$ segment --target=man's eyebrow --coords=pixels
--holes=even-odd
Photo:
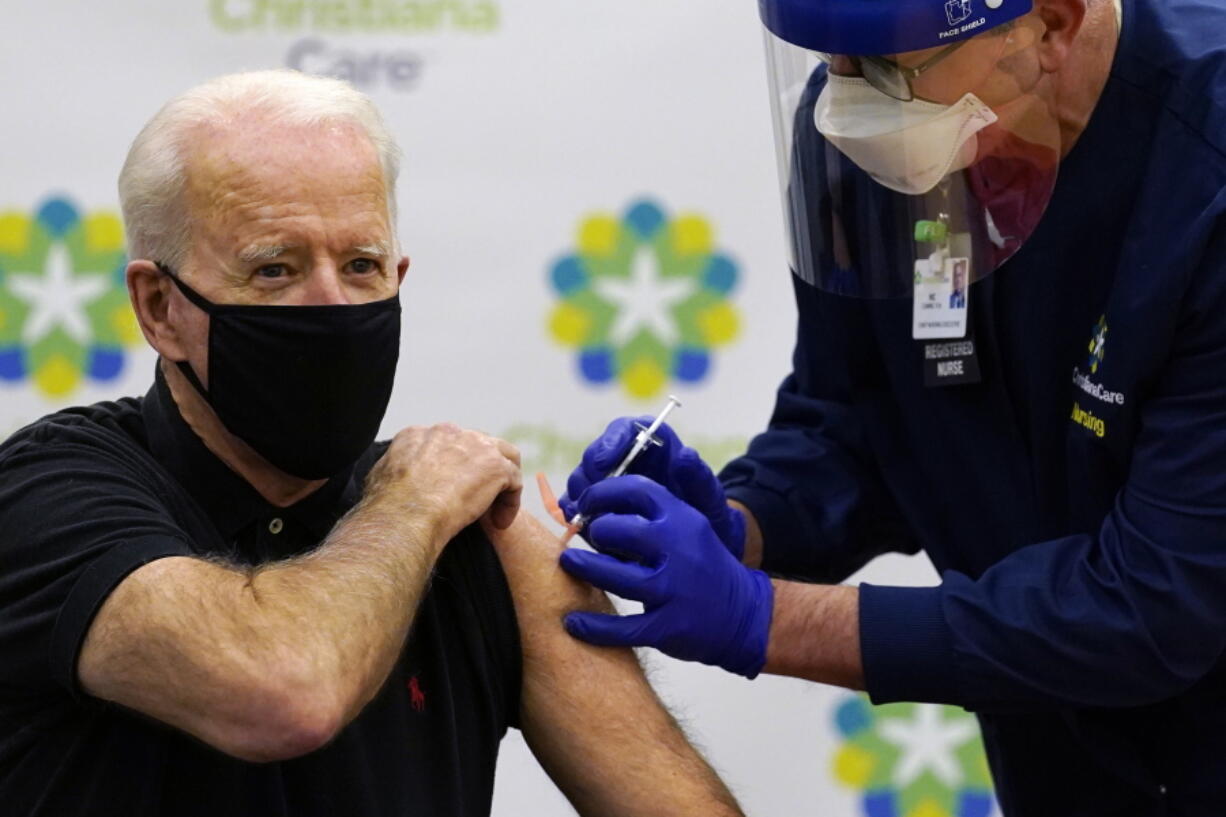
[[[297,248],[293,245],[280,245],[252,244],[241,250],[238,254],[238,260],[243,263],[250,263],[275,259]],[[354,245],[348,250],[346,254],[365,255],[381,258],[389,258],[393,253],[391,241],[379,241],[370,244]]]
[[[241,250],[238,254],[238,260],[243,263],[249,263],[277,258],[294,248],[286,245],[275,245],[253,244]]]
[[[390,241],[379,241],[370,244],[358,245],[351,248],[351,252],[355,254],[366,255],[382,258],[389,258],[392,254],[392,246]]]

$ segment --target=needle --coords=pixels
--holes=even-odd
[[[617,467],[607,475],[606,479],[622,476],[638,456],[651,444],[660,445],[661,443],[654,435],[672,411],[681,406],[680,401],[674,396],[670,395],[667,404],[649,426],[645,427],[640,424],[636,424],[639,430],[633,445]],[[567,543],[574,535],[586,525],[589,519],[582,514],[577,513],[571,520],[562,538],[563,544]]]

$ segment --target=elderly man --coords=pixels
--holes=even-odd
[[[161,357],[149,395],[55,413],[15,434],[0,450],[0,721],[0,802],[6,815],[475,815],[489,813],[498,740],[516,725],[566,796],[583,814],[737,814],[732,798],[658,704],[630,652],[605,653],[569,640],[559,623],[566,610],[605,605],[557,570],[554,538],[517,510],[521,483],[516,450],[502,441],[451,426],[405,429],[389,444],[372,444],[389,398],[399,345],[399,287],[409,263],[398,255],[394,221],[397,150],[369,100],[341,83],[280,71],[218,78],[168,103],[136,139],[119,181],[132,256],[127,272],[132,303],[146,338]]]
[[[643,616],[570,615],[572,633],[597,644],[650,646],[751,676],[763,671],[866,689],[877,702],[908,700],[959,705],[977,712],[1003,811],[1010,817],[1220,815],[1226,812],[1226,142],[1226,3],[1205,0],[760,0],[770,42],[799,323],[792,374],[782,383],[770,427],[716,480],[674,436],[639,462],[641,474],[599,483],[635,431],[627,420],[615,422],[572,476],[566,508],[597,516],[588,531],[597,548],[639,556],[643,565],[575,549],[562,555],[568,571],[646,604]],[[879,553],[924,549],[943,576],[935,587],[832,586]],[[961,265],[969,271],[965,308],[952,309],[941,293]],[[873,813],[896,813],[887,791]],[[965,813],[987,813],[982,797]]]

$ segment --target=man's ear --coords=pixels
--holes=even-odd
[[[402,256],[397,265],[398,283],[402,284],[410,265],[410,260],[408,256]]]
[[[148,343],[163,357],[171,361],[181,361],[187,358],[179,332],[169,319],[171,291],[173,286],[168,277],[151,261],[140,259],[129,262],[126,268],[126,280],[131,303],[141,330]]]
[[[1040,63],[1045,73],[1056,73],[1067,62],[1069,54],[1085,20],[1087,12],[1087,0],[1038,0],[1038,15],[1045,29],[1038,43],[1038,51]]]

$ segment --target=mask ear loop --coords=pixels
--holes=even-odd
[[[188,300],[211,317],[215,305],[189,286],[167,265],[161,262],[155,262],[155,266],[172,281]]]
[[[180,279],[178,275],[167,265],[161,262],[155,262],[155,266],[172,281],[183,295],[194,305],[210,316],[210,323],[212,319],[214,304],[206,299]],[[198,393],[211,405],[210,395],[188,360],[173,361],[174,364]]]

